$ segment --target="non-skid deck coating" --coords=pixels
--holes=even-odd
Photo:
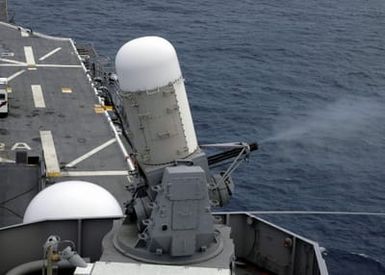
[[[99,102],[71,39],[67,39],[50,37],[32,33],[30,31],[0,22],[0,77],[8,78],[9,84],[9,115],[5,118],[0,118],[0,162],[15,162],[15,152],[19,150],[27,150],[29,156],[39,156],[44,158],[49,181],[56,182],[67,180],[80,179],[99,184],[107,189],[122,203],[128,196],[125,187],[128,183],[126,162],[104,111],[98,106]],[[0,190],[0,202],[7,198],[8,190]]]

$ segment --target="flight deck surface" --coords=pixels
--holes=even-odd
[[[25,29],[4,23],[0,23],[0,78],[8,78],[9,114],[6,118],[0,118],[0,163],[15,163],[15,151],[27,151],[29,156],[38,156],[45,161],[45,174],[48,183],[78,179],[89,181],[105,187],[122,203],[126,198],[125,186],[128,182],[127,164],[121,146],[120,137],[114,130],[108,115],[99,102],[94,89],[71,39],[51,37],[35,33]],[[15,191],[22,192],[14,187],[4,190],[2,185],[0,195],[0,201],[6,201]]]

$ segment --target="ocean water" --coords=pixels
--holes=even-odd
[[[9,6],[17,23],[43,33],[74,38],[75,40],[92,42],[100,54],[113,59],[120,46],[129,40],[143,35],[159,35],[171,41],[177,50],[184,76],[200,144],[233,141],[260,142],[260,150],[252,154],[249,161],[241,166],[233,176],[236,183],[236,193],[226,210],[280,210],[385,212],[385,1],[381,0],[291,0],[189,1],[121,0],[100,1],[84,0],[77,1],[63,0],[9,0]],[[315,241],[327,249],[326,261],[331,274],[385,274],[385,217],[334,215],[263,215],[267,219]]]

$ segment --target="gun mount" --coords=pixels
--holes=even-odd
[[[142,261],[152,263],[175,264],[199,264],[212,262],[214,266],[228,269],[233,261],[234,246],[230,237],[230,228],[216,223],[211,211],[212,207],[224,206],[229,200],[234,190],[231,174],[251,151],[258,149],[256,143],[251,144],[241,143],[202,145],[201,147],[222,147],[228,150],[208,157],[198,145],[183,80],[175,50],[169,42],[159,37],[144,37],[129,42],[122,46],[117,55],[116,62],[117,77],[113,78],[119,85],[116,93],[111,96],[114,102],[118,102],[119,117],[132,146],[138,173],[134,175],[128,188],[132,195],[126,206],[126,220],[115,227],[109,237],[114,244],[115,254],[110,250],[102,256],[103,261],[114,260],[117,252],[126,256],[126,261]],[[233,158],[233,162],[225,171],[212,175],[209,167],[220,164]]]

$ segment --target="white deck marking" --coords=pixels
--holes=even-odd
[[[46,67],[63,68],[82,68],[82,66],[80,65],[70,65],[54,64],[36,64],[36,67]]]
[[[29,33],[24,29],[23,28],[19,31],[21,31],[21,36],[24,37],[29,37]]]
[[[3,163],[1,162],[6,163],[15,163],[15,161],[14,160],[10,160],[5,158],[0,157],[0,163]]]
[[[7,78],[8,82],[9,82],[18,76],[22,74],[27,70],[24,69],[22,70],[21,70],[15,73]]]
[[[38,59],[41,61],[44,60],[54,54],[62,49],[63,48],[59,47],[55,49],[45,55]]]
[[[28,65],[24,63],[19,63],[21,64],[0,64],[0,67],[24,67]]]
[[[90,157],[100,151],[107,147],[117,141],[116,140],[114,137],[113,139],[112,139],[97,147],[93,149],[85,154],[74,160],[66,165],[66,167],[72,167],[84,160]]]
[[[55,147],[51,131],[40,131],[40,135],[44,157],[45,162],[46,166],[46,172],[47,176],[58,176],[60,173],[60,169]]]
[[[22,65],[26,66],[28,64],[26,63],[14,60],[4,58],[0,58],[0,62],[1,61],[9,63]],[[6,65],[10,65],[8,64],[3,64]]]
[[[36,65],[34,57],[33,50],[31,46],[25,46],[24,49],[26,60],[27,65]]]
[[[128,175],[128,171],[122,170],[116,170],[114,171],[64,171],[60,173],[60,176],[67,177],[77,177],[96,176],[126,176]]]
[[[32,93],[35,107],[38,108],[44,108],[46,107],[44,99],[42,90],[40,85],[31,85]]]
[[[0,55],[2,57],[13,57],[14,55],[14,53],[12,52],[2,52]]]
[[[36,67],[40,67],[55,68],[82,68],[82,66],[80,65],[72,65],[54,64],[33,64]],[[12,63],[0,64],[0,67],[24,67],[32,64],[22,63],[23,62],[14,61],[14,63]],[[35,70],[37,68],[27,68]],[[10,60],[8,61],[4,61],[6,62],[10,62]],[[2,60],[0,57],[0,61]]]

